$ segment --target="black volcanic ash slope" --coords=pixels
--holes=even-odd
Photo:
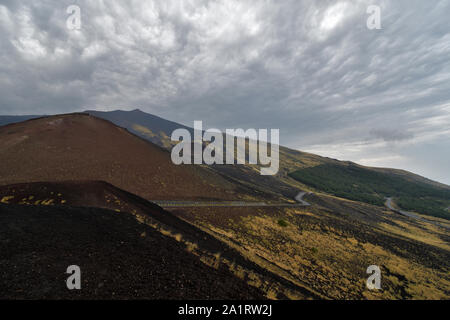
[[[0,205],[0,299],[128,299],[133,298],[148,299],[260,299],[264,296],[256,289],[224,270],[207,267],[197,257],[186,251],[183,245],[145,225],[138,223],[132,215],[102,209],[47,206],[32,206]],[[77,265],[81,267],[82,281],[82,290],[68,291],[65,282],[68,276],[65,272],[69,265]]]

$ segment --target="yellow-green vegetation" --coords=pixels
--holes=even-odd
[[[287,208],[279,210],[252,208],[253,214],[245,214],[222,223],[215,222],[218,214],[226,214],[226,210],[204,213],[195,208],[195,223],[205,230],[209,230],[218,238],[233,246],[249,259],[257,263],[266,269],[325,297],[336,299],[447,299],[450,282],[448,263],[444,262],[449,253],[449,246],[445,239],[445,230],[428,223],[420,223],[391,214],[385,215],[382,210],[372,212],[384,220],[376,225],[358,223],[354,220],[348,220],[347,215],[337,216],[321,209],[312,208]],[[374,264],[380,266],[382,273],[382,291],[372,291],[366,288],[367,267]],[[345,204],[353,206],[359,210],[379,210],[375,207],[350,201]],[[438,256],[438,260],[430,262]]]
[[[54,199],[44,199],[46,200],[42,200],[41,205],[50,205],[54,204]]]
[[[445,234],[442,229],[437,227],[430,223],[422,222],[420,227],[395,219],[395,225],[384,223],[380,223],[380,227],[390,233],[425,243],[431,245],[439,247],[446,250],[450,252],[450,245],[447,241],[443,240]]]
[[[10,200],[14,199],[14,196],[4,196],[0,201],[1,203],[8,204]]]
[[[53,205],[59,201],[51,198],[39,199],[35,199],[35,196],[31,195],[23,198],[17,203],[20,205],[44,205],[46,206]],[[66,200],[61,200],[60,202],[61,204],[66,202]],[[12,198],[8,199],[11,200],[12,200]]]
[[[167,149],[170,149],[175,143],[171,141],[171,138],[166,135],[163,131],[160,131],[159,134],[160,140],[163,147]]]
[[[265,276],[255,272],[223,256],[221,252],[213,252],[204,248],[200,244],[192,242],[186,237],[172,229],[171,227],[158,222],[150,217],[139,214],[133,213],[138,221],[143,224],[145,224],[159,231],[164,235],[172,238],[186,246],[186,251],[187,251],[199,257],[200,261],[209,266],[217,269],[221,268],[225,268],[241,279],[246,280],[249,285],[256,287],[265,292],[266,296],[271,299],[276,299],[281,293],[281,295],[291,299],[303,299],[308,298],[299,292],[286,288],[275,282],[271,281]],[[225,237],[230,235],[225,232],[221,235]],[[220,229],[215,229],[215,231],[219,232],[223,231]],[[214,227],[208,230],[211,231]],[[207,230],[201,228],[202,230],[207,231]]]
[[[300,232],[294,227],[281,226],[270,217],[264,216],[256,218],[242,220],[244,226],[254,238],[249,239],[243,235],[235,235],[239,240],[246,243],[247,249],[251,248],[256,254],[265,258],[294,276],[305,280],[317,290],[328,291],[333,298],[353,298],[363,295],[367,298],[399,299],[403,289],[408,295],[403,297],[435,299],[448,298],[445,291],[450,287],[450,283],[444,274],[405,259],[389,252],[380,246],[358,241],[354,238],[350,238],[330,226],[325,232],[321,230]],[[388,278],[384,280],[385,289],[380,293],[366,290],[364,283],[364,277],[365,268],[375,262],[388,270]],[[440,241],[421,238],[427,242],[449,248]],[[410,235],[405,231],[402,235]]]
[[[133,124],[131,127],[133,131],[144,138],[146,138],[151,141],[158,144],[164,148],[169,149],[174,145],[174,142],[172,142],[169,136],[163,131],[159,131],[158,133],[154,133],[151,129],[142,125],[137,124]]]
[[[144,126],[142,126],[138,124],[133,124],[132,127],[132,129],[144,136],[151,138],[158,136],[154,133],[148,128]]]

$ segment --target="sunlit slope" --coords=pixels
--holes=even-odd
[[[126,128],[131,132],[154,143],[166,148],[173,146],[173,144],[170,140],[171,133],[178,128],[184,128],[192,131],[192,129],[177,123],[143,112],[138,109],[130,111],[125,111],[119,110],[107,112],[90,110],[85,112],[97,117],[105,119],[114,123],[119,126]]]

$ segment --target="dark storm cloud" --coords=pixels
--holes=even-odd
[[[450,181],[450,176],[439,177],[440,172],[449,172],[448,167],[432,169],[423,164],[415,166],[408,162],[387,162],[382,159],[411,159],[411,145],[441,140],[449,148],[450,98],[450,2],[445,0],[433,2],[417,1],[251,1],[233,0],[211,1],[48,1],[2,0],[0,8],[0,114],[52,113],[88,109],[132,109],[137,108],[191,125],[193,120],[202,120],[210,127],[268,127],[281,129],[281,142],[290,146],[377,165],[402,165],[441,180]],[[382,30],[370,30],[366,27],[367,7],[372,4],[381,6]],[[67,7],[72,4],[80,6],[82,22],[81,30],[66,29]],[[395,150],[391,149],[390,142],[397,142]]]

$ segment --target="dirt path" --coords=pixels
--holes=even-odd
[[[312,205],[304,200],[303,199],[304,196],[308,194],[312,194],[309,192],[300,192],[295,198],[295,200],[302,204],[304,206],[309,206]]]
[[[195,201],[173,200],[150,200],[150,202],[154,203],[163,208],[176,208],[199,207],[297,207],[310,206],[311,204],[303,200],[303,196],[310,193],[304,192],[300,192],[294,199],[299,203],[271,203],[259,202],[237,201]]]
[[[415,219],[433,224],[437,226],[447,228],[445,229],[450,229],[449,227],[440,223],[430,220],[424,218],[414,213],[405,211],[398,209],[394,208],[392,202],[393,202],[391,197],[387,197],[389,198],[386,198],[385,206],[391,210],[397,213],[407,217]]]
[[[297,207],[304,206],[304,204],[296,203],[276,203],[252,202],[230,201],[219,201],[215,202],[209,201],[189,201],[167,200],[149,200],[163,208],[175,208],[198,207]]]

